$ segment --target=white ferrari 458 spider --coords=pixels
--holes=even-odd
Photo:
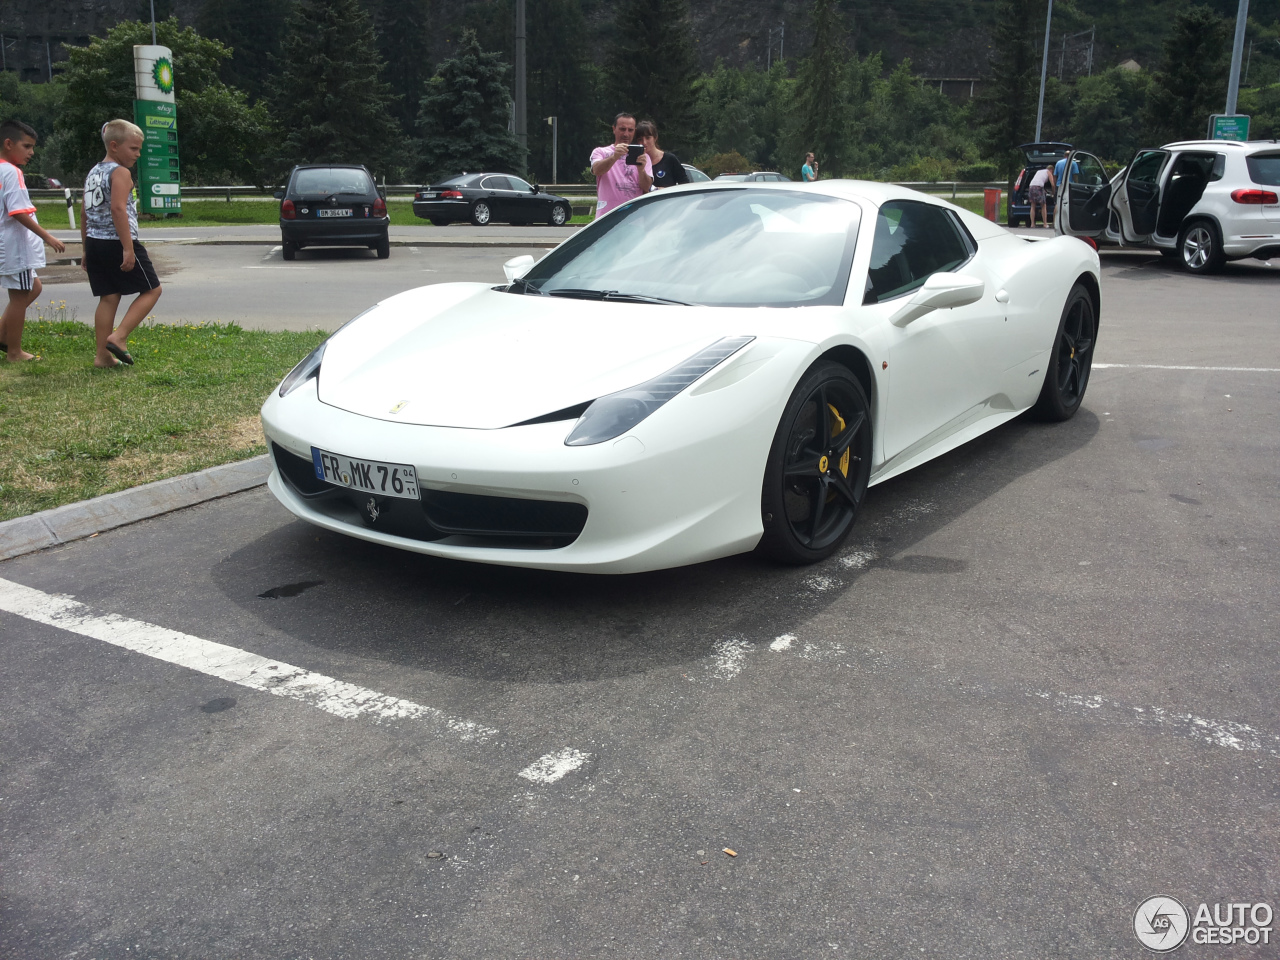
[[[692,184],[639,197],[579,231],[536,263],[528,256],[508,262],[506,284],[444,283],[392,295],[339,330],[290,372],[261,410],[273,463],[269,489],[291,512],[312,524],[387,546],[462,560],[563,570],[622,573],[674,567],[761,548],[782,562],[805,563],[827,558],[848,535],[869,486],[930,460],[1030,409],[1049,420],[1066,420],[1078,410],[1088,382],[1099,316],[1099,261],[1094,247],[1071,236],[1032,242],[945,202],[887,184],[829,180],[815,184]]]

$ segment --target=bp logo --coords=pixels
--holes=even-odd
[[[1189,930],[1189,914],[1181,902],[1171,896],[1152,896],[1139,905],[1133,917],[1133,926],[1135,934],[1142,945],[1155,952],[1168,952],[1176,949],[1186,940]]]
[[[154,81],[161,92],[168,94],[173,92],[174,86],[173,66],[167,58],[161,57],[155,61],[153,72]]]

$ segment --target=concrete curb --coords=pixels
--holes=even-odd
[[[272,469],[268,455],[261,456],[147,484],[0,523],[0,561],[9,559],[87,537],[91,535],[263,485]]]

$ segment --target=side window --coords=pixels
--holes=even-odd
[[[527,193],[532,189],[531,185],[518,177],[510,176],[506,178],[510,185],[509,189]]]
[[[1214,159],[1209,178],[1210,181],[1217,181],[1222,179],[1225,172],[1226,158],[1226,154],[1216,154]]]
[[[1162,152],[1154,151],[1140,154],[1132,164],[1127,179],[1131,181],[1155,184],[1159,178],[1159,174],[1163,166],[1166,155]]]
[[[1099,161],[1091,155],[1079,155],[1078,161],[1073,161],[1073,181],[1078,184],[1089,186],[1103,186],[1107,181],[1104,169]]]
[[[864,303],[878,303],[904,294],[919,287],[931,274],[954,270],[971,258],[970,247],[950,213],[943,208],[917,201],[891,201],[882,205],[877,215]]]
[[[492,190],[510,190],[511,187],[507,178],[503,176],[493,176],[484,178],[480,185],[481,189]]]

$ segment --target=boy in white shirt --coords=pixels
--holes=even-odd
[[[36,207],[31,201],[21,168],[32,158],[36,143],[36,131],[24,122],[11,119],[0,122],[0,288],[8,292],[8,301],[0,318],[0,349],[10,361],[33,360],[34,356],[22,349],[21,342],[27,309],[40,295],[42,287],[35,269],[45,266],[44,244],[48,244],[59,253],[65,252],[65,245],[40,227],[36,219]]]

